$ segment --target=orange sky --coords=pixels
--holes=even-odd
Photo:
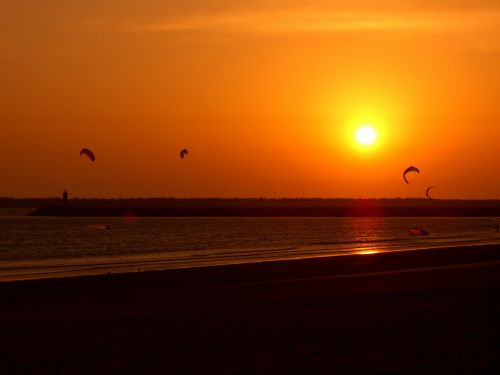
[[[435,198],[500,198],[500,3],[496,0],[318,1],[271,0],[266,1],[136,0],[107,1],[99,0],[3,0],[0,5],[0,196],[55,196],[66,187],[75,195],[91,197],[136,196],[219,197],[421,197],[429,185],[437,186]],[[379,133],[377,147],[363,151],[352,142],[357,125],[371,123]],[[413,163],[423,171],[407,187],[401,179],[402,170]],[[98,156],[94,165],[78,155],[81,147],[90,147]],[[191,151],[187,159],[180,161],[177,152],[186,146]]]

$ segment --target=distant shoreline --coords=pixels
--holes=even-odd
[[[182,207],[317,207],[321,208],[330,207],[450,207],[495,207],[500,208],[500,199],[434,199],[412,198],[372,198],[368,199],[362,198],[159,198],[85,198],[73,197],[68,200],[68,207],[99,207],[104,208],[119,207],[123,208],[138,207],[144,208],[149,207],[157,208]],[[14,198],[0,197],[0,207],[7,208],[63,207],[63,200],[57,197],[47,198]]]
[[[351,205],[342,207],[312,206],[277,206],[273,207],[267,206],[241,206],[194,206],[138,207],[69,207],[55,206],[38,208],[27,216],[80,217],[500,217],[500,206],[485,207],[481,206],[422,206],[404,207]]]

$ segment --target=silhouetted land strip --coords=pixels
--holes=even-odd
[[[123,208],[132,207],[245,207],[365,207],[426,207],[430,206],[437,207],[500,207],[500,200],[472,200],[404,199],[400,198],[382,199],[320,198],[229,198],[188,198],[184,199],[170,198],[134,198],[112,199],[74,198],[69,201],[71,207],[119,207]],[[27,198],[23,199],[5,198],[0,198],[0,207],[9,208],[55,207],[63,205],[60,198]]]
[[[0,372],[5,373],[128,373],[223,374],[246,373],[274,374],[335,373],[497,373],[500,355],[500,298],[500,246],[486,246],[300,260],[229,266],[4,283],[0,283],[0,292],[4,302],[0,311]]]
[[[63,208],[63,202],[59,198],[36,199],[18,199],[0,198],[0,207],[40,207],[31,214],[37,216],[94,216],[98,217],[129,216],[213,216],[228,217],[259,216],[396,216],[500,216],[500,200],[440,200],[418,199],[338,199],[292,198],[270,199],[261,198],[257,199],[225,199],[209,198],[187,199],[160,198],[116,199],[69,199],[67,208]]]
[[[183,206],[161,207],[62,207],[59,206],[39,208],[29,215],[34,216],[58,216],[81,217],[123,217],[127,216],[142,217],[493,217],[500,216],[500,207],[448,206],[397,207],[383,206],[353,206],[340,207],[288,206],[278,207],[236,206]]]

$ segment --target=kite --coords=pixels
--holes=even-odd
[[[433,186],[431,186],[426,189],[426,194],[427,198],[432,199],[432,197],[430,195],[430,190],[436,188]]]
[[[93,152],[90,150],[85,148],[80,151],[80,156],[82,155],[86,155],[93,163],[95,160],[95,156]]]
[[[424,236],[429,235],[429,232],[421,228],[412,228],[408,229],[409,236]]]
[[[409,183],[406,177],[407,174],[411,172],[421,173],[419,172],[421,171],[417,168],[413,166],[410,166],[404,171],[403,176],[405,182],[409,185]]]

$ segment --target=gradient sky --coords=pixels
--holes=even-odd
[[[437,186],[435,198],[500,198],[500,2],[496,0],[388,0],[384,1],[200,0],[3,0],[0,4],[0,196],[55,196],[67,187],[73,195],[92,197],[134,196],[227,197],[421,197],[429,185]],[[357,125],[371,123],[379,133],[378,146],[365,150],[356,147],[352,138]],[[418,166],[423,173],[411,177],[412,185],[404,185],[400,173],[411,164]],[[82,146],[93,149],[98,159],[94,164],[78,155]],[[187,159],[181,161],[177,152],[186,146],[191,151]]]

